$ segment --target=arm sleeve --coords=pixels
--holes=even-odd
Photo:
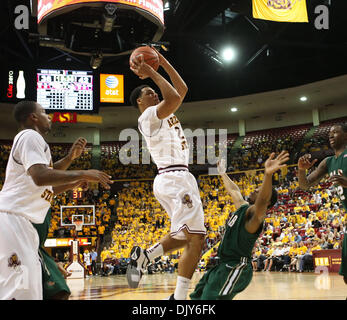
[[[19,161],[24,167],[26,171],[32,166],[36,164],[42,164],[49,165],[49,161],[46,156],[45,149],[48,145],[46,143],[39,133],[32,131],[34,132],[28,132],[23,135],[20,139],[19,143],[14,151],[14,157],[19,160]]]
[[[138,121],[139,130],[146,136],[153,136],[158,133],[158,132],[162,125],[162,120],[159,119],[157,115],[157,106],[153,106],[148,108],[143,112]]]

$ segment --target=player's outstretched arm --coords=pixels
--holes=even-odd
[[[57,161],[53,164],[53,168],[59,170],[67,170],[73,161],[79,157],[80,157],[87,143],[86,139],[82,137],[79,137],[73,144],[67,155],[63,158]]]
[[[220,159],[217,164],[217,169],[223,181],[225,189],[229,193],[233,200],[236,210],[240,208],[243,204],[247,204],[247,203],[244,199],[238,186],[230,179],[226,173],[226,166],[225,161],[224,159]]]
[[[306,175],[306,170],[310,169],[317,161],[317,159],[310,161],[311,156],[310,154],[306,154],[298,159],[298,177],[299,187],[302,189],[306,190],[312,186],[318,184],[321,179],[328,173],[326,161],[326,157],[312,173],[307,176]]]
[[[137,75],[142,79],[149,77],[154,81],[159,88],[161,92],[163,99],[159,104],[157,108],[157,115],[160,120],[164,119],[177,110],[181,104],[181,98],[179,94],[175,88],[163,77],[150,66],[144,62],[143,55],[139,55],[130,62],[130,69]]]
[[[157,53],[159,57],[159,65],[163,67],[163,68],[169,76],[172,83],[175,88],[180,96],[181,100],[181,104],[182,103],[188,91],[188,88],[185,82],[176,70],[170,63],[158,50],[153,47],[153,48]]]
[[[79,181],[74,183],[61,185],[53,187],[53,191],[55,195],[57,195],[63,193],[67,191],[73,190],[78,188],[82,188],[84,192],[88,190],[88,182],[83,180]]]
[[[287,165],[285,164],[289,159],[289,153],[283,150],[275,159],[275,153],[272,153],[265,163],[264,179],[260,188],[257,196],[255,201],[253,213],[252,217],[247,221],[245,226],[247,231],[250,233],[255,233],[259,228],[264,219],[265,218],[272,192],[272,177],[275,172]]]
[[[114,183],[110,179],[111,177],[105,173],[98,170],[72,170],[66,171],[51,169],[46,165],[42,164],[35,164],[28,169],[28,172],[31,176],[35,184],[39,186],[49,186],[56,187],[69,184],[76,183],[82,180],[89,182],[97,182],[102,184],[105,189],[110,189],[110,184]]]

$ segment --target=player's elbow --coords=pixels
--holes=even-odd
[[[181,101],[182,100],[185,98],[185,97],[188,91],[188,88],[186,84],[184,84],[180,92]]]
[[[181,104],[181,99],[179,93],[168,96],[170,97],[165,97],[163,104],[157,109],[157,115],[160,120],[164,119],[177,110]]]
[[[47,171],[45,167],[42,165],[33,165],[33,166],[29,168],[28,172],[32,179],[36,186],[45,186],[45,176]]]
[[[43,186],[45,185],[44,182],[42,178],[38,176],[32,176],[32,179],[35,184],[35,185],[39,186]]]
[[[179,107],[182,101],[181,99],[181,95],[179,94],[177,93],[179,92],[175,92],[173,93],[169,96],[167,100],[168,102],[172,107],[172,108],[176,108],[175,109]]]

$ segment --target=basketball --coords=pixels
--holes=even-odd
[[[150,47],[146,46],[142,46],[135,49],[132,53],[130,57],[129,62],[133,59],[141,54],[142,54],[144,58],[144,62],[151,66],[153,69],[157,71],[159,67],[159,57],[155,50]]]

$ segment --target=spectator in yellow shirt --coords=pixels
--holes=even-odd
[[[102,242],[104,237],[105,227],[106,226],[100,225],[98,227],[98,233],[100,240],[101,244]]]
[[[309,227],[306,231],[305,233],[307,237],[312,238],[315,236],[315,231],[313,227]]]
[[[289,269],[289,271],[294,271],[294,269],[296,269],[298,251],[298,244],[297,242],[293,242],[291,247],[289,251],[289,256],[291,257],[291,261]]]
[[[308,247],[306,251],[303,255],[301,259],[299,259],[299,272],[304,272],[302,271],[306,268],[304,267],[310,263],[312,264],[312,252],[316,250],[321,250],[321,248],[318,242],[319,241],[314,241],[312,248],[310,244],[308,244]]]

